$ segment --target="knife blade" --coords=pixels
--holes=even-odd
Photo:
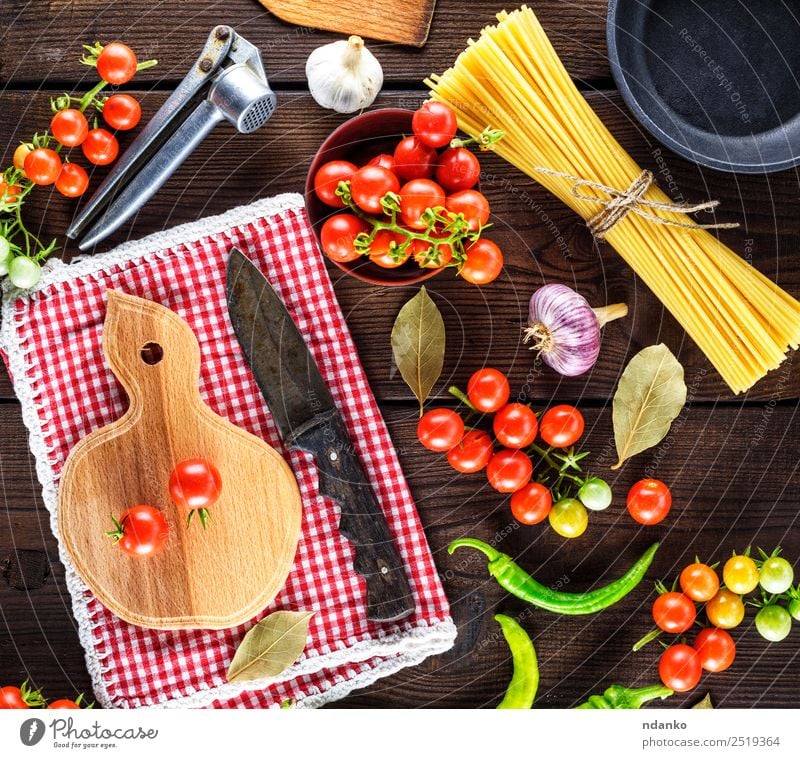
[[[350,440],[336,405],[302,336],[280,298],[258,268],[238,249],[232,248],[227,266],[226,291],[229,313],[235,334],[285,445],[291,449],[299,449],[312,454],[318,469],[321,494],[337,502],[341,509],[339,531],[354,547],[354,568],[366,581],[367,618],[378,621],[398,620],[413,612],[415,605],[403,564],[387,522]]]

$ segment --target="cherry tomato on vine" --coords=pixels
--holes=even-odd
[[[82,144],[89,132],[89,126],[86,117],[80,110],[73,108],[66,108],[55,113],[51,120],[50,129],[53,136],[61,145],[68,147],[74,147]]]
[[[588,525],[588,512],[582,503],[574,498],[564,498],[555,503],[549,513],[549,522],[554,531],[561,536],[569,539],[581,536],[585,531]]]
[[[698,633],[694,641],[693,646],[697,653],[703,669],[709,672],[715,673],[723,671],[730,667],[734,661],[736,652],[736,645],[730,634],[723,629],[711,627],[702,630]]]
[[[728,589],[737,594],[742,595],[750,593],[758,586],[759,580],[759,573],[758,568],[754,560],[748,556],[742,555],[735,555],[727,560],[723,568],[723,582]]]
[[[63,164],[61,171],[55,183],[56,188],[60,193],[66,197],[73,198],[79,197],[85,193],[89,184],[89,178],[87,173],[80,165],[69,162]]]
[[[762,588],[769,594],[781,594],[789,590],[793,583],[794,579],[794,571],[792,565],[785,559],[779,556],[775,555],[764,560],[759,571],[759,582]]]
[[[12,204],[21,191],[21,186],[13,184],[9,185],[6,181],[0,178],[0,201],[8,204]]]
[[[386,194],[390,192],[397,193],[400,189],[400,183],[396,175],[387,169],[380,166],[373,166],[367,165],[357,170],[350,179],[351,197],[358,207],[369,213],[380,214],[384,213],[380,202]]]
[[[112,42],[104,47],[97,59],[96,65],[99,76],[108,83],[118,85],[126,83],[133,78],[137,70],[138,60],[133,50],[122,42]]]
[[[503,493],[514,493],[527,485],[532,477],[533,467],[530,457],[520,450],[503,449],[494,454],[487,465],[487,478],[491,486],[497,491]]]
[[[416,263],[422,268],[440,268],[450,263],[453,257],[453,253],[452,246],[447,243],[441,243],[437,245],[422,239],[416,239],[411,242],[410,249],[411,253],[414,257]],[[431,237],[440,237],[435,233],[431,233]]]
[[[451,466],[457,471],[468,474],[475,473],[486,468],[494,452],[492,440],[488,434],[479,430],[468,430],[461,441],[448,451],[447,458]]]
[[[21,687],[11,686],[0,687],[0,709],[28,709],[32,707],[40,707],[44,702],[39,690],[32,691],[28,689],[26,681]]]
[[[386,229],[381,229],[376,232],[369,249],[369,255],[370,261],[383,268],[396,268],[404,264],[410,258],[410,245],[400,254],[397,248],[406,241],[406,236],[401,233]]]
[[[497,412],[493,421],[493,429],[495,436],[500,444],[509,448],[526,448],[535,440],[538,429],[538,423],[535,413],[526,405],[519,403],[511,403],[506,405]]]
[[[578,499],[589,509],[595,511],[602,511],[609,507],[612,501],[613,494],[611,488],[606,481],[598,477],[592,477],[584,482],[580,488],[577,495]]]
[[[427,449],[437,452],[447,452],[460,443],[464,436],[464,424],[460,415],[451,409],[443,408],[437,408],[427,412],[420,418],[417,428],[417,435],[419,440]]]
[[[39,263],[32,258],[26,255],[17,255],[8,263],[8,276],[12,284],[19,289],[29,289],[35,286],[39,281],[41,277],[41,267]]]
[[[728,589],[722,587],[711,600],[706,603],[705,609],[709,622],[716,627],[723,629],[732,629],[741,623],[745,615],[745,608],[741,597]]]
[[[424,144],[434,148],[440,148],[448,145],[455,136],[457,129],[457,119],[453,110],[446,104],[434,101],[424,103],[412,116],[412,129],[414,133]]]
[[[496,279],[502,271],[503,265],[503,255],[499,247],[493,242],[484,238],[480,238],[465,249],[466,259],[459,269],[459,275],[471,284],[482,285],[490,283]]]
[[[349,262],[360,258],[360,253],[354,248],[354,240],[360,233],[369,233],[370,227],[366,222],[350,213],[340,213],[329,218],[324,222],[320,235],[321,246],[326,255],[336,262]]]
[[[715,596],[720,586],[719,578],[714,570],[710,566],[700,563],[694,563],[685,567],[680,574],[679,582],[682,590],[688,597],[697,602],[706,602]]]
[[[507,404],[510,394],[510,386],[507,378],[498,370],[491,368],[485,368],[477,371],[468,379],[467,391],[468,399],[477,410],[484,413],[494,413]]]
[[[652,613],[656,625],[664,631],[677,634],[687,631],[695,621],[696,611],[694,603],[688,596],[678,592],[668,592],[658,596],[653,604]]]
[[[403,224],[412,229],[423,230],[429,225],[422,216],[429,209],[444,207],[445,195],[441,187],[430,179],[412,179],[400,188],[400,213]]]
[[[552,447],[565,448],[575,444],[580,438],[584,430],[584,418],[578,409],[572,406],[562,404],[548,409],[542,416],[539,423],[540,434],[543,441]]]
[[[119,144],[116,137],[110,132],[103,128],[98,128],[90,130],[81,147],[86,158],[95,165],[104,166],[110,164],[117,158],[119,151]]]
[[[447,148],[439,157],[439,161],[435,173],[436,180],[446,191],[451,193],[473,188],[480,178],[480,164],[476,155],[465,147]]]
[[[50,185],[54,183],[58,177],[62,167],[62,161],[59,155],[53,150],[49,148],[40,147],[34,149],[25,157],[24,168],[27,178],[35,184],[42,186]]]
[[[80,707],[75,701],[68,699],[61,699],[54,701],[47,706],[48,709],[80,709]]]
[[[548,488],[538,482],[532,482],[512,494],[510,505],[512,513],[516,520],[525,525],[532,525],[540,523],[546,519],[551,511],[552,505],[552,497]]]
[[[335,193],[340,181],[349,181],[358,169],[353,163],[341,160],[335,160],[323,164],[316,173],[314,179],[314,189],[317,196],[323,203],[329,206],[339,208],[345,207],[345,202]]]
[[[399,142],[395,149],[393,156],[395,163],[395,173],[400,177],[407,180],[432,177],[438,157],[436,150],[424,144],[415,135],[405,138]]]
[[[627,495],[627,508],[634,521],[644,525],[653,525],[662,521],[670,511],[672,501],[671,492],[665,483],[655,479],[643,479],[632,486]]]
[[[395,173],[396,163],[393,155],[387,153],[383,153],[373,157],[366,165],[379,166]]]
[[[110,96],[103,105],[102,114],[103,118],[108,125],[114,129],[125,131],[135,128],[140,122],[142,114],[141,107],[138,101],[130,95],[119,93]]]
[[[30,152],[34,149],[32,144],[28,143],[20,143],[15,150],[13,157],[13,165],[18,170],[24,172],[24,165],[25,159]]]
[[[685,644],[677,644],[666,649],[659,660],[659,674],[663,684],[667,687],[677,692],[686,692],[696,687],[700,680],[702,673],[701,662],[696,650]]]
[[[169,535],[169,527],[164,515],[160,510],[149,505],[135,505],[125,511],[119,521],[114,519],[115,529],[106,533],[121,550],[129,556],[138,557],[150,557],[158,554],[164,547]]]
[[[780,642],[788,636],[791,630],[792,622],[792,618],[789,612],[782,606],[775,604],[771,604],[761,608],[756,615],[755,620],[756,627],[760,635],[765,639],[771,642]]]
[[[462,214],[467,222],[471,231],[477,231],[487,224],[490,216],[490,205],[483,194],[473,189],[466,189],[447,196],[445,206],[447,211],[454,215]]]

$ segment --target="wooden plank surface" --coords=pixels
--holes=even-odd
[[[634,655],[629,646],[650,628],[651,578],[671,579],[696,554],[715,561],[749,545],[782,546],[792,561],[800,558],[798,522],[798,423],[800,376],[795,359],[735,401],[679,327],[613,251],[595,247],[581,221],[529,179],[492,156],[482,156],[482,187],[493,205],[493,238],[505,249],[508,266],[501,280],[481,290],[443,274],[426,283],[442,310],[448,329],[447,360],[435,396],[445,398],[448,383],[463,385],[474,369],[487,364],[509,371],[513,388],[540,409],[550,402],[575,400],[585,411],[594,470],[611,481],[616,497],[610,511],[592,515],[587,535],[573,542],[561,540],[546,526],[515,528],[506,503],[477,476],[456,478],[440,457],[423,450],[415,439],[416,410],[410,394],[391,367],[389,335],[393,318],[413,288],[379,289],[331,271],[338,296],[397,447],[460,630],[454,649],[352,695],[340,707],[493,707],[511,676],[509,653],[491,616],[497,610],[516,616],[535,638],[541,666],[540,707],[568,707],[611,683],[642,684],[656,681],[656,644]],[[121,38],[161,65],[136,79],[147,118],[191,65],[212,25],[228,22],[261,48],[280,106],[267,128],[245,138],[222,126],[130,225],[103,247],[284,191],[302,191],[309,162],[323,138],[345,118],[318,109],[304,90],[304,63],[311,49],[341,36],[283,24],[251,0],[225,2],[65,0],[0,2],[0,156],[5,166],[17,142],[48,122],[49,95],[93,84],[76,58],[83,42]],[[613,89],[605,53],[605,0],[534,0],[533,5],[571,74],[589,88],[588,98],[614,134],[643,166],[655,170],[664,189],[688,199],[720,198],[719,221],[740,221],[742,228],[724,233],[723,240],[792,293],[800,297],[800,221],[797,214],[798,172],[761,176],[735,176],[702,169],[667,152],[637,125]],[[43,508],[19,408],[4,370],[0,369],[0,642],[1,683],[30,679],[51,698],[90,692],[90,683],[47,511]],[[610,400],[622,366],[637,350],[658,340],[666,342],[685,364],[692,403],[663,445],[630,461],[618,475],[610,473]],[[531,291],[545,281],[570,282],[597,304],[627,300],[632,315],[606,329],[600,360],[590,376],[564,381],[534,365],[518,339]],[[647,581],[619,605],[595,617],[565,618],[526,608],[488,580],[484,562],[463,550],[447,556],[446,544],[464,534],[494,540],[545,583],[578,591],[620,575],[654,538],[663,542]],[[753,609],[736,633],[738,660],[728,672],[705,676],[696,693],[672,699],[675,706],[691,703],[708,691],[721,707],[799,707],[800,697],[790,672],[800,660],[800,634],[770,646],[753,629]],[[376,104],[415,108],[426,95],[418,86],[425,74],[443,69],[500,7],[496,3],[438,0],[428,44],[421,50],[376,42],[369,45],[384,65],[386,87]],[[624,492],[647,471],[672,485],[676,507],[664,525],[640,528],[624,512]],[[75,207],[44,189],[28,210],[30,218],[43,217],[43,235],[61,235]]]
[[[609,511],[592,513],[586,535],[570,542],[558,538],[548,526],[517,527],[502,497],[488,488],[483,475],[455,476],[441,456],[425,451],[415,440],[416,417],[412,408],[387,406],[384,410],[460,630],[453,650],[375,684],[344,701],[349,706],[495,706],[511,675],[507,650],[491,616],[500,611],[516,616],[535,639],[542,677],[538,703],[544,707],[567,707],[613,682],[646,684],[657,680],[657,643],[634,655],[629,647],[651,628],[652,580],[671,581],[695,555],[717,561],[752,544],[771,549],[780,543],[788,556],[800,556],[800,520],[798,513],[797,407],[784,405],[715,406],[701,403],[683,415],[681,428],[660,448],[632,460],[616,475],[601,461],[612,434],[608,409],[586,411],[588,434],[584,447],[592,451],[593,469],[610,481],[616,497]],[[0,581],[0,605],[6,630],[0,637],[0,670],[11,681],[30,676],[51,695],[90,689],[56,550],[38,494],[17,406],[0,405],[0,424],[6,441],[2,464],[4,493],[0,523],[0,563],[14,561],[14,550],[43,552],[53,572],[39,589],[27,592]],[[461,535],[496,541],[498,548],[514,557],[542,583],[577,592],[618,577],[654,540],[663,543],[646,580],[620,604],[594,617],[561,617],[528,607],[504,593],[488,576],[484,560],[472,551],[460,550],[450,557],[444,548]],[[794,678],[776,674],[800,662],[800,636],[796,633],[780,644],[768,644],[755,632],[750,608],[745,624],[733,632],[739,648],[735,666],[723,674],[706,675],[697,692],[675,698],[675,704],[692,703],[708,690],[716,703],[730,707],[798,707]],[[640,528],[626,513],[623,493],[646,472],[655,474],[673,487],[674,510],[662,525]]]
[[[507,263],[504,275],[490,286],[477,290],[447,271],[426,283],[439,302],[448,328],[448,348],[443,380],[435,391],[441,395],[452,380],[464,384],[471,373],[485,363],[495,364],[522,384],[534,369],[536,397],[549,397],[556,390],[563,399],[604,399],[612,396],[622,366],[642,347],[662,340],[680,357],[698,399],[731,400],[730,392],[677,323],[609,246],[596,246],[581,219],[544,189],[494,155],[484,155],[482,188],[491,202],[494,226],[489,235],[504,248]],[[102,252],[123,241],[286,191],[302,192],[311,159],[327,133],[346,118],[321,111],[302,91],[283,92],[276,114],[264,129],[250,136],[237,135],[228,127],[219,127],[135,219],[99,247]],[[593,92],[587,96],[614,133],[644,167],[664,172],[662,185],[691,199],[710,197],[722,200],[719,221],[740,221],[742,229],[726,230],[721,237],[794,295],[800,298],[800,219],[795,212],[797,177],[793,170],[767,177],[735,177],[701,169],[664,151],[635,124],[616,93]],[[624,301],[630,305],[630,317],[606,327],[601,358],[593,371],[582,377],[564,380],[548,370],[535,370],[532,354],[521,344],[521,327],[532,291],[547,281],[571,281],[595,305]],[[412,396],[392,370],[389,335],[393,318],[414,288],[377,288],[349,277],[331,265],[329,270],[375,392],[379,399],[408,400]],[[61,237],[78,205],[45,188],[28,212],[30,219],[41,213],[45,220],[40,237]],[[2,112],[21,113],[17,133],[31,133],[47,119],[48,93],[19,92],[0,95]],[[791,369],[775,371],[748,393],[754,400],[800,396],[800,373]],[[415,107],[423,100],[419,93],[405,91],[381,95],[377,105]],[[1,153],[8,162],[17,140],[9,128],[0,133]],[[143,95],[147,114],[155,110],[165,98],[162,92]],[[0,398],[11,395],[6,375],[0,369]],[[67,244],[68,256],[79,252],[73,243]],[[92,187],[105,172],[98,171]]]

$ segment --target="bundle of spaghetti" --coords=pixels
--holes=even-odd
[[[434,99],[447,103],[456,113],[462,130],[476,138],[489,126],[506,134],[494,147],[495,152],[552,192],[586,220],[594,218],[600,206],[587,197],[608,201],[608,192],[581,182],[577,194],[575,178],[625,192],[643,171],[617,142],[574,85],[534,13],[524,5],[514,12],[498,14],[498,24],[484,28],[478,40],[472,40],[450,69],[425,81]],[[650,206],[643,209],[657,220],[630,211],[603,236],[644,281],[698,345],[734,392],[743,392],[777,366],[800,341],[800,303],[704,229],[687,227],[696,225],[686,213]],[[670,198],[653,183],[642,198],[647,202],[670,203]]]

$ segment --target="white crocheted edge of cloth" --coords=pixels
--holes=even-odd
[[[0,308],[0,347],[6,354],[16,394],[21,404],[23,421],[29,433],[29,446],[34,457],[43,500],[50,514],[50,527],[58,542],[59,557],[65,569],[65,580],[72,599],[72,607],[97,701],[105,708],[116,707],[107,688],[104,675],[112,670],[97,654],[87,604],[87,588],[77,574],[62,545],[57,518],[57,489],[53,473],[52,448],[48,445],[40,416],[34,384],[42,376],[30,376],[33,368],[26,360],[33,348],[24,349],[24,323],[15,320],[14,303],[20,297],[35,298],[47,288],[82,277],[110,271],[113,267],[215,234],[268,217],[303,209],[304,201],[300,193],[286,193],[235,208],[219,215],[192,222],[125,243],[105,253],[79,257],[69,265],[55,259],[45,263],[40,281],[35,288],[21,293],[13,288],[7,278],[2,284],[2,304]],[[408,624],[405,631],[366,641],[324,655],[306,659],[293,666],[279,678],[241,684],[228,684],[200,689],[185,696],[170,699],[146,707],[156,708],[203,707],[218,699],[225,700],[247,691],[262,689],[272,684],[351,662],[360,662],[379,657],[384,659],[357,676],[334,684],[328,690],[309,692],[296,702],[299,707],[317,707],[344,697],[353,690],[364,687],[405,667],[418,664],[428,656],[441,653],[451,648],[458,632],[450,617],[412,627]]]

